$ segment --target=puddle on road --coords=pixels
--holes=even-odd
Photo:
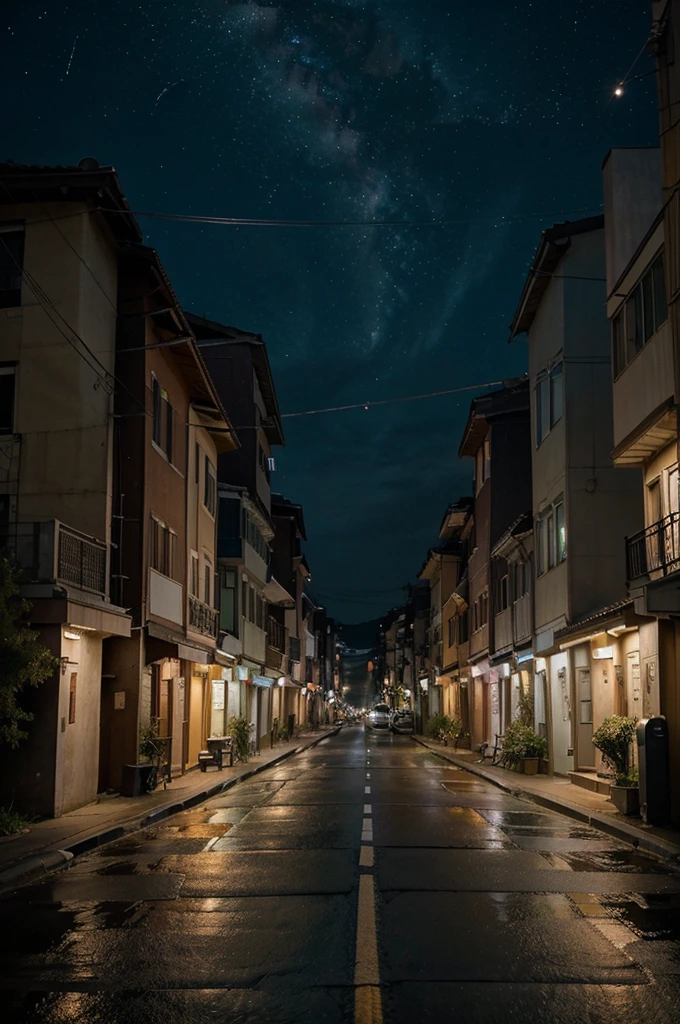
[[[680,897],[676,894],[659,895],[634,898],[624,898],[612,896],[599,898],[611,915],[626,925],[642,939],[650,941],[659,940],[680,941]]]
[[[143,908],[142,902],[104,901],[97,905],[94,911],[94,917],[99,919],[96,926],[106,929],[119,929],[131,924]],[[146,907],[143,912],[146,913]]]
[[[560,859],[568,864],[570,869],[577,872],[616,872],[646,874],[668,874],[668,869],[654,859],[634,850],[622,849],[593,851],[579,851],[578,853],[560,852]]]

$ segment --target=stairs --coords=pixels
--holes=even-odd
[[[595,771],[580,770],[568,772],[568,776],[571,783],[585,789],[609,797],[611,784],[609,780],[599,777]]]

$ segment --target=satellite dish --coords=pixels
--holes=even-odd
[[[78,168],[84,171],[96,171],[99,167],[99,162],[95,158],[91,157],[85,157],[79,161]]]

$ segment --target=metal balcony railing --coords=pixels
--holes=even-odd
[[[680,570],[680,513],[673,512],[640,532],[626,539],[627,576],[629,581],[640,579],[654,573],[666,575]]]
[[[0,536],[0,550],[8,553],[16,562],[22,571],[22,581],[27,584],[32,583],[63,582],[102,596],[107,597],[107,545],[102,541],[79,532],[55,520],[40,522],[33,522],[12,524],[7,531]]]
[[[207,605],[193,595],[189,595],[189,628],[193,629],[205,635],[216,638],[218,629],[218,612]]]

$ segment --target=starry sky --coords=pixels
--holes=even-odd
[[[232,227],[139,218],[149,243],[158,249],[185,309],[264,335],[283,413],[487,384],[525,371],[524,343],[507,344],[508,326],[543,226],[602,211],[600,163],[611,146],[658,145],[654,77],[635,77],[619,100],[611,96],[650,34],[649,0],[396,0],[110,0],[106,3],[21,0],[2,16],[0,74],[5,100],[0,158],[39,164],[74,164],[87,155],[116,168],[133,210],[332,223],[314,227]],[[457,450],[471,395],[467,394],[284,420],[287,444],[277,455],[273,488],[304,505],[313,589],[346,623],[372,618],[399,601],[435,538],[446,505],[470,490],[470,466],[457,462]],[[644,54],[633,74],[645,76],[653,62]],[[374,227],[356,222],[391,221]]]

